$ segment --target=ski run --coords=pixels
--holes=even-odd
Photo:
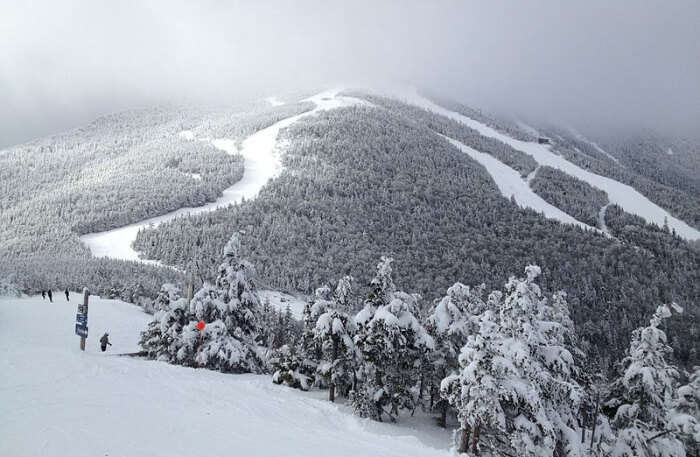
[[[693,240],[700,239],[700,231],[691,227],[683,221],[676,218],[659,206],[652,202],[632,187],[609,178],[601,176],[583,169],[554,153],[549,146],[536,143],[517,140],[506,135],[482,123],[461,114],[438,105],[412,90],[402,92],[399,97],[407,102],[457,121],[477,131],[482,135],[502,141],[512,147],[533,157],[538,164],[555,168],[584,181],[594,187],[606,192],[611,203],[616,204],[629,213],[638,215],[648,222],[663,226],[666,222],[670,228],[674,229],[678,235],[686,239]],[[553,212],[528,196],[523,198],[518,194],[513,194],[520,205],[528,206],[545,214],[545,216],[561,220],[558,213]],[[510,182],[509,174],[491,174],[500,189],[513,187],[514,183]]]
[[[12,375],[0,377],[0,456],[83,457],[178,457],[235,455],[239,456],[342,457],[406,456],[427,457],[448,455],[451,432],[436,427],[427,416],[406,417],[398,426],[355,417],[348,408],[327,401],[325,392],[305,392],[273,384],[267,375],[231,375],[117,355],[137,351],[140,333],[152,318],[136,306],[118,301],[89,297],[89,334],[85,353],[80,351],[77,337],[73,333],[77,303],[83,299],[80,294],[71,294],[69,303],[57,293],[52,304],[38,296],[19,298],[0,297],[0,372]],[[113,345],[104,353],[100,352],[98,338],[108,330]]]
[[[339,108],[360,103],[356,98],[338,96],[341,88],[325,91],[304,100],[315,103],[315,108],[307,112],[284,119],[255,133],[243,141],[241,149],[239,152],[233,140],[225,138],[213,139],[212,145],[229,154],[241,153],[245,160],[243,178],[223,191],[221,196],[213,202],[194,208],[185,207],[168,213],[108,231],[87,234],[80,237],[81,241],[89,248],[93,256],[157,264],[156,261],[141,259],[138,252],[133,249],[132,244],[141,229],[152,228],[181,216],[193,215],[212,211],[238,203],[244,199],[253,199],[269,180],[279,175],[282,169],[277,138],[281,130],[291,125],[303,117],[313,115],[319,111]],[[183,140],[190,141],[194,138],[192,131],[182,131],[179,135]],[[281,104],[275,97],[269,97],[268,102],[274,106]]]

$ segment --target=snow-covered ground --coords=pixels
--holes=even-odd
[[[402,424],[382,424],[360,419],[350,414],[347,408],[324,400],[326,392],[306,393],[272,384],[270,376],[233,375],[173,366],[163,363],[115,355],[137,350],[137,339],[150,317],[134,306],[122,302],[91,297],[88,323],[90,331],[85,352],[79,350],[79,339],[73,332],[79,294],[72,294],[70,304],[58,292],[52,305],[38,297],[0,298],[0,406],[0,455],[16,457],[52,456],[175,457],[238,455],[304,457],[447,456],[451,433],[428,423],[428,417],[405,418]],[[98,349],[98,339],[104,331],[109,331],[113,346],[104,354]]]
[[[700,231],[693,228],[683,221],[676,218],[659,206],[652,202],[632,187],[609,178],[585,170],[554,153],[549,146],[536,143],[517,140],[506,135],[482,123],[461,114],[442,107],[412,91],[403,93],[401,97],[408,102],[453,119],[464,124],[485,136],[497,139],[531,156],[541,165],[546,165],[563,171],[588,183],[594,187],[607,192],[610,202],[616,204],[631,214],[635,214],[643,218],[648,222],[662,226],[666,220],[670,228],[674,229],[678,235],[690,240],[700,239]]]
[[[272,307],[282,312],[286,311],[287,306],[289,306],[291,313],[296,320],[301,320],[303,316],[303,311],[306,303],[305,299],[278,291],[272,290],[259,290],[258,295],[263,303],[267,299]]]
[[[151,218],[112,230],[84,235],[79,238],[87,246],[95,257],[108,257],[125,260],[140,261],[139,253],[133,249],[132,244],[140,229],[157,226],[178,217],[213,211],[239,202],[244,198],[248,200],[254,198],[265,184],[279,174],[282,168],[277,138],[280,131],[302,118],[324,110],[334,109],[359,103],[357,99],[337,95],[343,89],[333,89],[318,94],[307,99],[317,105],[313,110],[284,119],[255,133],[242,142],[241,151],[237,150],[235,142],[231,139],[223,138],[211,140],[214,146],[230,154],[239,153],[244,157],[244,175],[242,179],[223,191],[221,196],[213,202],[194,208],[185,207],[163,215]],[[190,140],[189,130],[178,133],[183,139]],[[152,260],[146,263],[159,264]]]
[[[589,229],[595,229],[586,224],[575,219],[555,206],[548,203],[533,191],[529,186],[529,180],[523,180],[519,172],[503,163],[491,155],[473,149],[456,140],[445,137],[452,144],[484,166],[494,180],[503,196],[507,198],[513,197],[520,207],[531,208],[542,213],[547,217],[566,223],[577,225]]]

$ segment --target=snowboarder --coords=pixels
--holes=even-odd
[[[52,304],[52,293],[51,289],[49,289],[47,294],[50,301]]]
[[[109,341],[108,333],[106,333],[100,338],[101,348],[102,352],[105,352],[107,347],[107,345],[112,345]]]
[[[42,298],[44,301],[46,297],[46,293],[45,290],[42,290],[41,292]]]
[[[65,290],[65,292],[66,300],[69,301],[69,291],[67,287]]]

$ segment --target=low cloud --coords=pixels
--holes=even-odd
[[[0,19],[0,147],[84,123],[97,115],[133,107],[170,102],[226,103],[298,89],[308,89],[340,81],[366,84],[394,82],[425,87],[481,108],[531,119],[570,124],[584,130],[653,129],[665,134],[696,135],[700,120],[700,31],[697,26],[700,4],[692,1],[607,2],[598,0],[580,3],[552,1],[519,2],[437,1],[332,2],[327,1],[229,2],[217,1],[185,2],[166,1],[124,2],[88,1],[2,3]]]

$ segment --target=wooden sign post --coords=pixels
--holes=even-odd
[[[78,311],[76,316],[76,320],[75,333],[80,336],[80,348],[83,352],[85,349],[85,341],[88,335],[88,328],[87,324],[88,320],[88,302],[89,292],[86,287],[83,292],[84,294],[83,301],[82,305],[78,305]]]

